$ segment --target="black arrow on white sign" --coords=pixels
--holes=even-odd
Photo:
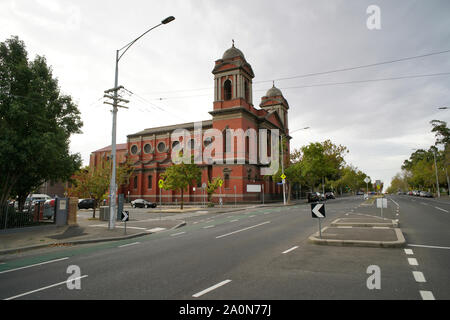
[[[325,218],[325,205],[322,203],[313,203],[315,204],[311,204],[312,216],[314,218]]]

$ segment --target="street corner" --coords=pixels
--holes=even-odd
[[[331,226],[322,229],[322,230],[309,237],[309,243],[321,245],[340,246],[374,247],[387,248],[399,248],[405,246],[405,239],[400,228],[378,227],[364,227],[342,226],[335,227]]]

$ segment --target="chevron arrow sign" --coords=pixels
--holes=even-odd
[[[315,218],[325,218],[325,205],[322,203],[314,203],[312,204],[311,205],[312,217]]]

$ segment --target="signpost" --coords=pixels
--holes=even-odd
[[[124,234],[126,234],[126,222],[129,221],[129,212],[127,211],[122,211],[121,214],[121,219],[123,223],[124,221]]]
[[[316,218],[319,219],[319,230],[320,238],[322,238],[321,227],[321,219],[325,218],[325,204],[321,203],[312,203],[311,206],[312,218]]]
[[[286,179],[286,175],[284,174],[284,170],[283,168],[283,172],[281,176],[280,176],[282,180],[283,190],[283,204],[286,205],[286,198],[285,189]]]
[[[203,206],[206,207],[206,192],[207,184],[204,182],[202,185],[203,202]]]
[[[162,179],[161,179],[158,181],[158,185],[160,190],[159,190],[160,206],[160,221],[161,219],[162,203],[162,189],[164,184],[164,180]]]
[[[223,180],[221,179],[219,179],[218,184],[219,182],[220,190],[221,190],[220,193],[219,203],[222,209],[223,204],[222,195],[222,190]]]
[[[377,208],[381,208],[381,216],[383,219],[383,208],[387,208],[387,199],[385,198],[378,198],[377,201]]]

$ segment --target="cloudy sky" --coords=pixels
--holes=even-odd
[[[242,50],[254,71],[254,105],[258,108],[261,98],[272,85],[272,79],[290,104],[289,119],[291,131],[308,126],[312,128],[293,133],[292,147],[299,147],[308,143],[330,139],[335,143],[347,146],[350,152],[345,159],[375,179],[382,179],[387,185],[414,148],[427,147],[434,143],[430,119],[450,121],[450,110],[438,110],[443,106],[450,106],[450,74],[402,79],[338,84],[348,82],[450,73],[450,52],[415,59],[346,71],[305,77],[298,76],[361,66],[450,50],[450,0],[408,0],[386,1],[376,0],[242,1],[190,0],[112,1],[64,0],[0,0],[0,42],[15,34],[25,42],[31,59],[37,54],[46,56],[63,92],[71,95],[78,104],[84,124],[83,133],[72,137],[71,151],[80,153],[86,165],[91,152],[111,144],[111,107],[103,104],[103,91],[113,87],[115,52],[167,16],[175,16],[176,20],[151,31],[128,51],[119,63],[119,83],[132,92],[128,110],[119,109],[117,142],[126,142],[126,135],[151,127],[209,119],[213,101],[213,66],[234,39],[236,47]],[[380,7],[381,30],[368,30],[367,21],[373,15],[366,10],[371,4]]]

